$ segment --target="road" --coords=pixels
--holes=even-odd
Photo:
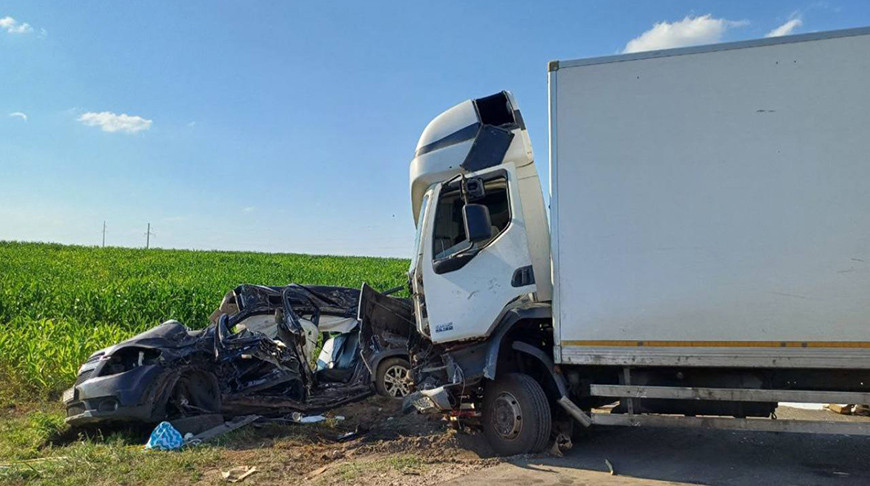
[[[478,484],[523,485],[623,485],[694,484],[729,485],[764,484],[769,485],[835,485],[870,484],[870,437],[861,437],[725,431],[718,430],[610,427],[594,430],[562,457],[522,458],[465,476],[447,484],[459,485]],[[778,412],[780,418],[844,420],[867,420],[862,418],[837,416],[830,412],[786,409],[780,408]],[[605,458],[613,465],[616,475],[610,475]]]

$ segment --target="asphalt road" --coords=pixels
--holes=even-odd
[[[870,485],[870,437],[724,431],[720,430],[606,427],[593,431],[562,457],[521,458],[461,478],[449,484],[552,485],[637,485],[641,484],[782,485]],[[827,411],[779,410],[780,418],[844,420],[867,420],[863,418],[837,416]],[[613,465],[616,475],[610,475],[605,458]]]

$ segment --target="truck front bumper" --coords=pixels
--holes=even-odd
[[[444,385],[436,388],[415,392],[405,397],[403,401],[403,410],[407,412],[414,409],[422,413],[435,413],[449,411],[455,408],[449,392]]]

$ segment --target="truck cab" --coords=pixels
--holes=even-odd
[[[482,423],[491,443],[499,453],[509,455],[543,448],[550,437],[550,405],[542,387],[530,382],[536,379],[548,380],[545,362],[552,362],[551,354],[541,349],[552,348],[550,244],[546,210],[529,136],[513,94],[503,91],[490,96],[466,101],[445,111],[429,123],[420,138],[410,170],[410,187],[413,216],[416,222],[415,248],[409,271],[409,284],[413,297],[417,339],[411,339],[409,347],[417,392],[406,398],[406,403],[422,411],[452,411]],[[513,343],[520,343],[544,360],[529,361],[532,370],[514,356]],[[524,415],[530,422],[523,432],[517,407],[538,411],[534,416]]]
[[[430,122],[420,138],[410,170],[411,199],[417,234],[409,276],[415,304],[418,332],[436,344],[460,342],[485,338],[492,333],[507,308],[532,302],[547,302],[551,297],[549,242],[546,213],[530,140],[515,100],[509,92],[501,92],[488,97],[465,101],[449,109]]]

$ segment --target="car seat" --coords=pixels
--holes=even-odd
[[[329,339],[324,343],[323,351],[318,359],[315,375],[318,381],[337,382],[347,383],[353,374],[359,355],[359,327],[350,332],[341,334]]]

